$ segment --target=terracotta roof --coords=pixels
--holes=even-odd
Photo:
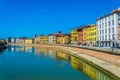
[[[19,37],[21,38],[17,38],[20,39],[26,39],[28,37]]]
[[[111,13],[120,13],[120,8],[116,8],[118,9],[113,10]]]
[[[84,26],[81,26],[77,29],[79,30],[85,28],[89,27],[88,26],[88,25]]]
[[[27,38],[24,40],[30,40],[34,38],[32,38]]]

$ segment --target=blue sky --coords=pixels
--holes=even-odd
[[[38,35],[41,34],[48,34],[54,32],[61,31],[65,33],[71,32],[70,31],[70,29],[76,27],[81,26],[79,25],[84,25],[92,23],[96,23],[96,18],[104,14],[106,14],[110,12],[114,9],[120,7],[120,0],[0,0],[0,38],[15,37],[13,36],[18,37],[22,36],[33,37],[35,33],[36,34]]]

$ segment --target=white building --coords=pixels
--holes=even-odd
[[[53,36],[51,34],[49,37],[49,44],[53,44]]]
[[[16,38],[16,43],[19,44],[24,44],[24,39],[20,38]]]
[[[50,35],[49,36],[49,44],[56,44],[57,37],[55,37],[57,36],[52,34]]]
[[[6,43],[16,43],[16,38],[12,38],[10,37],[9,38],[8,37],[6,41],[8,42]]]
[[[120,25],[120,8],[116,8],[118,9],[112,11],[110,14],[104,15],[103,16],[98,18],[97,20],[98,34],[98,44],[99,46],[110,47],[115,47],[119,45],[120,43],[120,27],[119,29]]]
[[[11,43],[16,43],[16,38],[11,38]]]

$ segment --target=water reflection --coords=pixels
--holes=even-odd
[[[9,51],[17,52],[15,51],[24,52],[35,53],[35,48],[30,46],[24,47],[26,46],[9,46],[8,48],[8,52]]]
[[[89,76],[90,76],[91,80],[116,80],[111,77],[113,76],[111,76],[107,74],[106,74],[98,69],[85,62],[84,62],[81,60],[75,57],[61,51],[54,50],[50,49],[48,49],[37,47],[33,48],[35,47],[27,47],[23,46],[23,47],[18,46],[20,47],[16,46],[10,46],[12,47],[8,49],[8,51],[17,52],[23,52],[34,53],[38,58],[42,59],[44,55],[45,56],[46,56],[54,60],[64,60],[69,61],[71,65],[74,69],[84,73]],[[69,63],[67,62],[63,61],[65,62],[63,62],[57,65],[59,66],[63,66]]]
[[[0,50],[0,54],[2,54],[4,50]]]
[[[44,52],[44,53],[48,53],[47,57],[48,56],[49,56],[53,58],[54,58],[58,57],[56,58],[61,59],[69,60],[71,62],[71,66],[75,69],[82,71],[92,78],[92,80],[116,80],[111,77],[109,76],[111,75],[108,75],[101,71],[95,68],[90,65],[75,57],[63,52],[59,51],[52,50],[48,50],[44,49]],[[43,50],[43,49],[37,48],[37,50],[40,50],[38,52]]]
[[[0,55],[7,49],[5,48],[1,49],[0,50]]]
[[[85,73],[93,79],[91,80],[116,80],[114,79],[109,75],[108,75],[97,69],[86,63],[75,57],[71,56],[71,64],[75,69],[83,71]]]

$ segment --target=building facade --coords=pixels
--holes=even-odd
[[[16,43],[19,44],[24,44],[24,39],[22,38],[16,38]]]
[[[91,24],[87,26],[86,33],[86,43],[89,45],[96,46],[97,44],[97,26],[95,24]]]
[[[36,36],[34,40],[35,40],[35,43],[40,43],[40,40],[41,36],[44,36],[42,35],[38,35],[40,36]]]
[[[6,39],[7,44],[8,43],[11,43],[11,37],[10,37]]]
[[[64,44],[65,40],[64,42],[64,35],[60,34],[62,35],[57,35],[57,44]]]
[[[78,30],[77,32],[78,28],[73,28],[75,29],[72,29],[70,33],[71,39],[71,44],[78,44]]]
[[[82,44],[83,42],[83,28],[81,26],[78,30],[78,44]]]
[[[48,40],[49,37],[44,35],[42,36],[40,36],[40,44],[48,44],[48,43],[49,38]]]
[[[83,26],[79,27],[77,31],[78,31],[78,44],[83,44],[84,40],[83,39],[83,27],[81,27]]]
[[[61,33],[57,35],[57,44],[69,44],[70,42],[70,34],[63,34]]]
[[[48,42],[49,38],[48,40],[49,37],[42,34],[40,35],[35,37],[34,41],[36,42],[34,43],[41,44],[48,44]]]
[[[87,27],[85,25],[83,28],[83,40],[85,44],[86,42],[87,39],[86,38],[86,31]]]
[[[2,39],[0,39],[0,43],[6,44],[6,40]]]
[[[11,38],[11,43],[16,43],[16,38]]]
[[[86,32],[87,26],[82,26],[78,28],[78,44],[86,45]]]
[[[64,44],[70,44],[70,34],[64,34]]]
[[[12,38],[10,37],[9,38],[8,37],[6,41],[8,42],[6,43],[16,43],[16,38]]]
[[[34,43],[34,39],[32,38],[27,38],[25,39],[24,40],[25,44],[33,44]]]
[[[57,43],[57,39],[56,35],[52,34],[50,34],[49,37],[49,44],[56,44]]]
[[[119,30],[120,20],[120,8],[113,10],[110,14],[106,15],[102,15],[104,16],[98,18],[97,21],[98,35],[98,42],[99,46],[110,47],[115,47],[119,45],[120,45],[119,33],[120,31],[119,32],[120,28]]]

